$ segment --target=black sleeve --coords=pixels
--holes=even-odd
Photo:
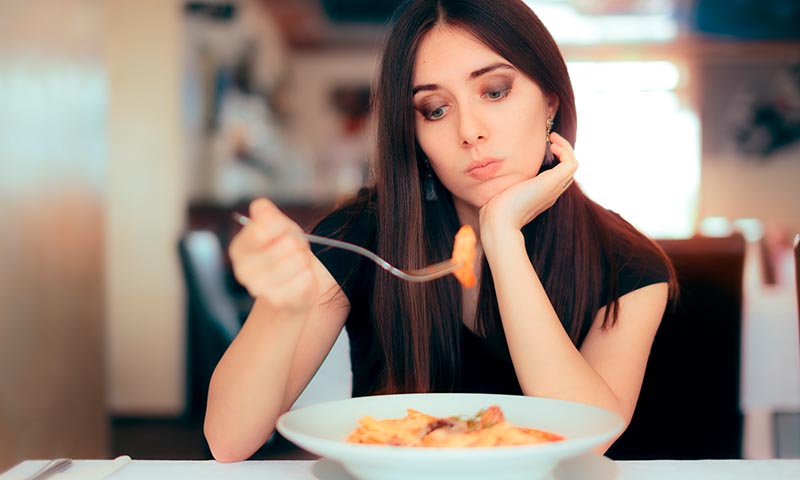
[[[654,252],[646,251],[642,251],[623,257],[617,256],[618,276],[618,296],[621,297],[626,294],[643,287],[650,285],[669,281],[669,272],[664,260]]]
[[[313,229],[312,233],[316,235],[346,241],[373,250],[374,220],[363,207],[350,205],[336,210],[325,218]],[[352,304],[355,289],[359,287],[358,280],[366,278],[362,269],[366,268],[368,261],[362,256],[349,251],[312,243],[311,249],[337,282]]]
[[[636,290],[656,283],[669,282],[670,278],[669,268],[667,264],[668,260],[659,254],[658,247],[643,234],[639,233],[634,227],[615,212],[610,212],[642,238],[640,242],[629,243],[625,242],[617,243],[614,247],[614,258],[617,269],[618,298]]]

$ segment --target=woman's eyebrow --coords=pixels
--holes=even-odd
[[[516,70],[514,67],[506,63],[499,62],[481,68],[472,72],[468,75],[468,79],[472,80],[486,74],[498,69],[507,69]],[[415,95],[421,91],[434,91],[442,88],[437,84],[424,84],[413,87],[412,94]]]
[[[499,62],[487,66],[472,72],[468,75],[470,80],[477,78],[485,74],[498,69],[508,69],[515,70],[514,67],[506,63]]]
[[[433,91],[437,90],[441,87],[440,86],[436,84],[426,84],[424,85],[414,86],[412,92],[415,96],[418,92],[423,91]]]

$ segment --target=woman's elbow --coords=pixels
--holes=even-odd
[[[209,441],[209,447],[211,451],[213,457],[217,462],[224,463],[231,463],[238,462],[246,460],[250,456],[244,455],[240,455],[242,453],[231,450],[225,450],[222,446],[214,445]]]
[[[215,460],[222,463],[232,463],[246,460],[252,456],[256,449],[242,444],[245,442],[238,442],[232,439],[230,432],[219,432],[206,421],[204,427],[204,434],[208,445],[212,455]]]
[[[216,440],[213,437],[206,434],[206,439],[213,458],[217,461],[223,463],[232,463],[246,460],[254,453],[238,447],[231,442],[228,442]]]
[[[622,429],[610,440],[592,449],[593,453],[604,455],[609,448],[622,436],[627,429],[630,424],[632,417],[633,412],[632,411],[628,414],[618,412],[623,421]]]

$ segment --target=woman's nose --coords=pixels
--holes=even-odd
[[[476,144],[485,141],[487,134],[485,127],[481,121],[480,116],[470,109],[461,109],[459,116],[459,134],[461,141],[461,146],[468,147]]]

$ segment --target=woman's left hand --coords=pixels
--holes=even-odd
[[[499,229],[519,232],[523,226],[532,221],[535,217],[552,206],[571,184],[578,165],[572,148],[568,141],[553,131],[550,135],[552,153],[559,159],[559,163],[551,169],[541,173],[532,178],[522,181],[501,192],[487,202],[479,211],[479,220],[482,239],[494,231]]]

